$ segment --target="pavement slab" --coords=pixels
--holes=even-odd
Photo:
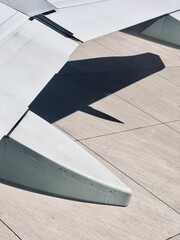
[[[110,35],[107,35],[103,37],[101,37],[96,40],[95,41],[104,46],[106,46],[113,51],[123,56],[126,56],[130,54],[134,55],[138,54],[151,52],[160,56],[166,67],[169,67],[180,66],[180,61],[179,50],[177,50],[178,54],[174,54],[176,53],[174,51],[170,51],[168,47],[163,46],[163,47],[159,44],[146,41],[142,39],[136,38],[138,37],[128,35],[124,33],[115,32]]]
[[[125,89],[123,89],[116,94],[121,97],[140,109],[149,114],[156,119],[160,120],[162,122],[174,121],[180,119],[180,88],[175,85],[165,80],[157,75],[152,75],[133,85],[132,85]]]
[[[14,231],[13,233],[12,230],[9,229],[7,225],[6,227],[6,224],[0,220],[0,239],[5,240],[19,240],[19,237],[15,235]]]
[[[165,49],[165,50],[174,54],[177,56],[180,56],[180,49],[178,49],[166,46],[161,45],[161,48]]]
[[[180,133],[180,121],[177,121],[169,123],[167,125],[176,131]]]
[[[64,130],[77,139],[87,138],[109,134],[116,132],[120,132],[136,128],[143,127],[151,125],[154,125],[160,122],[142,111],[136,108],[122,99],[118,98],[119,97],[115,95],[111,95],[104,98],[100,101],[95,102],[88,107],[87,106],[78,110],[75,114],[72,114],[66,118],[56,122],[55,125]],[[74,128],[74,124],[76,124],[76,128]],[[88,128],[86,127],[88,124]]]
[[[168,238],[167,240],[180,240],[180,233],[179,233],[174,236]]]
[[[178,67],[166,68],[158,74],[158,75],[162,77],[168,81],[169,81],[180,87],[180,76],[179,78],[180,70],[180,66]]]
[[[95,41],[89,41],[87,42],[79,45],[78,50],[79,51],[75,51],[71,56],[71,61],[76,60],[90,59],[95,57],[99,57],[112,56],[119,56],[119,54],[115,52],[114,52],[110,49],[109,49],[105,46],[101,45]]]

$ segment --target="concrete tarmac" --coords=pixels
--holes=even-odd
[[[174,240],[180,240],[180,50],[164,46],[134,37],[121,32],[114,33],[80,45],[64,68],[57,74],[31,105],[32,110],[58,128],[92,154],[131,188],[134,192],[128,208],[122,208],[69,201],[42,195],[0,184],[0,240],[57,240],[61,239],[74,240]]]

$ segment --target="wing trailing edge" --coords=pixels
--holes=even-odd
[[[5,23],[6,24],[6,28],[0,25],[0,33],[3,33],[0,37],[0,84],[1,88],[0,93],[0,101],[1,105],[0,112],[0,139],[10,131],[27,110],[29,105],[55,74],[60,71],[60,70],[68,60],[71,53],[75,50],[78,45],[77,43],[69,39],[54,31],[46,26],[35,20],[31,21],[24,19],[23,15],[21,19],[18,15],[13,15],[13,20],[17,20],[12,24],[12,18],[8,18]],[[13,30],[10,33],[8,26]]]

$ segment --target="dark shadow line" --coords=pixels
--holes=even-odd
[[[81,111],[83,111],[83,112],[97,117],[100,118],[114,122],[123,124],[125,123],[107,114],[93,108],[94,107],[88,106],[83,109],[82,107]]]

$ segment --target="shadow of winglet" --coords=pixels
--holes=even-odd
[[[155,73],[161,70],[165,67],[159,56],[151,53],[144,53],[136,56],[116,57],[108,57],[74,61],[68,62],[61,71],[52,78],[52,79],[36,98],[30,106],[30,110],[51,123],[55,122],[77,111],[82,111],[100,118],[110,121],[122,123],[121,121],[89,106],[90,105],[110,95]]]

